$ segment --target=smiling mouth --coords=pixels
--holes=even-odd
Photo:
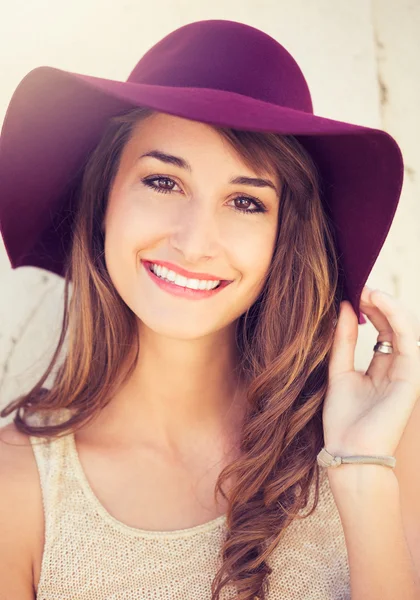
[[[217,286],[209,289],[201,289],[191,288],[187,286],[179,285],[174,282],[161,277],[154,272],[152,268],[153,263],[146,261],[142,261],[144,267],[155,282],[168,291],[170,291],[176,295],[180,295],[188,298],[203,298],[211,296],[230,284],[233,281],[227,280],[221,280]]]
[[[150,272],[160,279],[174,285],[182,288],[186,288],[198,291],[210,291],[219,287],[223,284],[231,283],[231,280],[226,280],[220,279],[216,287],[211,287],[210,290],[205,288],[195,288],[184,285],[180,285],[179,283],[175,283],[175,281],[162,276],[157,274],[153,269],[153,263],[148,261],[143,261]],[[211,280],[207,280],[203,278],[193,277],[187,277],[173,270],[176,275],[182,277],[187,280],[192,280],[201,282],[202,281],[213,281]]]

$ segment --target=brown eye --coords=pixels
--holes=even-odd
[[[241,196],[234,199],[233,200],[234,203],[241,201],[245,201],[248,205],[244,207],[236,206],[236,210],[245,214],[267,213],[267,209],[265,208],[264,204],[255,198]],[[144,184],[159,193],[171,193],[174,191],[172,187],[168,188],[157,186],[156,187],[155,182],[170,182],[170,184],[177,185],[175,181],[169,177],[159,176],[154,177],[141,180]],[[251,203],[255,207],[252,211],[247,207]]]
[[[156,190],[158,192],[164,193],[173,192],[172,188],[166,188],[154,185],[155,180],[156,181],[160,182],[162,181],[166,182],[170,182],[175,185],[177,184],[171,179],[171,178],[159,176],[160,177],[155,177],[147,179],[142,179],[143,183],[152,189]]]
[[[253,198],[241,196],[234,199],[233,202],[241,201],[245,201],[249,207],[249,203],[251,203],[256,207],[254,210],[250,210],[246,207],[237,207],[237,210],[244,213],[250,213],[248,214],[259,213],[263,213],[267,212],[267,210],[263,204],[258,200]]]

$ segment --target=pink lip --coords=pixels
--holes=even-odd
[[[171,270],[172,270],[181,275],[188,278],[193,279],[202,279],[214,281],[216,280],[227,281],[213,275],[205,273],[190,272],[178,266],[173,263],[165,261],[141,261],[147,264],[154,264],[164,266]]]
[[[217,288],[210,290],[196,290],[176,285],[160,278],[151,270],[150,265],[153,263],[142,261],[143,266],[150,277],[160,288],[174,295],[183,297],[186,299],[194,299],[196,300],[210,297],[220,292],[220,291],[231,283],[230,281],[223,280]]]

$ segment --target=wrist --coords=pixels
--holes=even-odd
[[[325,445],[319,452],[317,456],[317,462],[321,467],[332,468],[336,468],[344,464],[371,464],[383,466],[390,468],[395,468],[396,464],[396,459],[393,455],[363,454],[352,454],[332,452],[328,451]]]
[[[327,472],[330,485],[333,494],[355,494],[369,494],[382,493],[386,490],[398,489],[398,480],[393,469],[385,466],[372,464],[345,464],[335,468],[327,468]]]

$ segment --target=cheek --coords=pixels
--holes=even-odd
[[[105,241],[105,253],[110,258],[119,256],[121,261],[132,261],[134,255],[140,251],[154,244],[166,226],[162,218],[162,212],[154,209],[135,195],[116,198],[107,215]]]
[[[275,246],[276,232],[273,227],[256,227],[251,230],[248,230],[246,235],[238,236],[236,240],[235,248],[236,262],[244,278],[246,277],[251,282],[252,280],[257,281],[265,276],[270,266]]]
[[[108,272],[117,290],[124,297],[124,292],[137,267],[136,262],[136,256],[141,248],[143,235],[146,235],[146,227],[142,226],[142,219],[139,219],[139,215],[126,203],[122,202],[118,204],[118,208],[111,207],[107,215],[105,233],[105,242],[104,246],[105,256],[105,261]]]
[[[115,288],[124,301],[131,307],[133,295],[137,293],[136,289],[139,274],[143,268],[140,263],[140,258],[150,258],[150,252],[161,244],[169,230],[167,219],[163,219],[163,213],[153,207],[138,201],[134,202],[132,198],[120,198],[110,206],[106,221],[104,252],[107,270]]]
[[[230,255],[230,259],[240,276],[238,283],[237,291],[238,295],[235,301],[236,310],[238,311],[238,316],[244,312],[256,301],[263,289],[270,267],[275,246],[276,232],[274,227],[257,227],[248,230],[247,235],[238,236],[235,240],[235,244],[231,243],[230,248],[235,253]]]

